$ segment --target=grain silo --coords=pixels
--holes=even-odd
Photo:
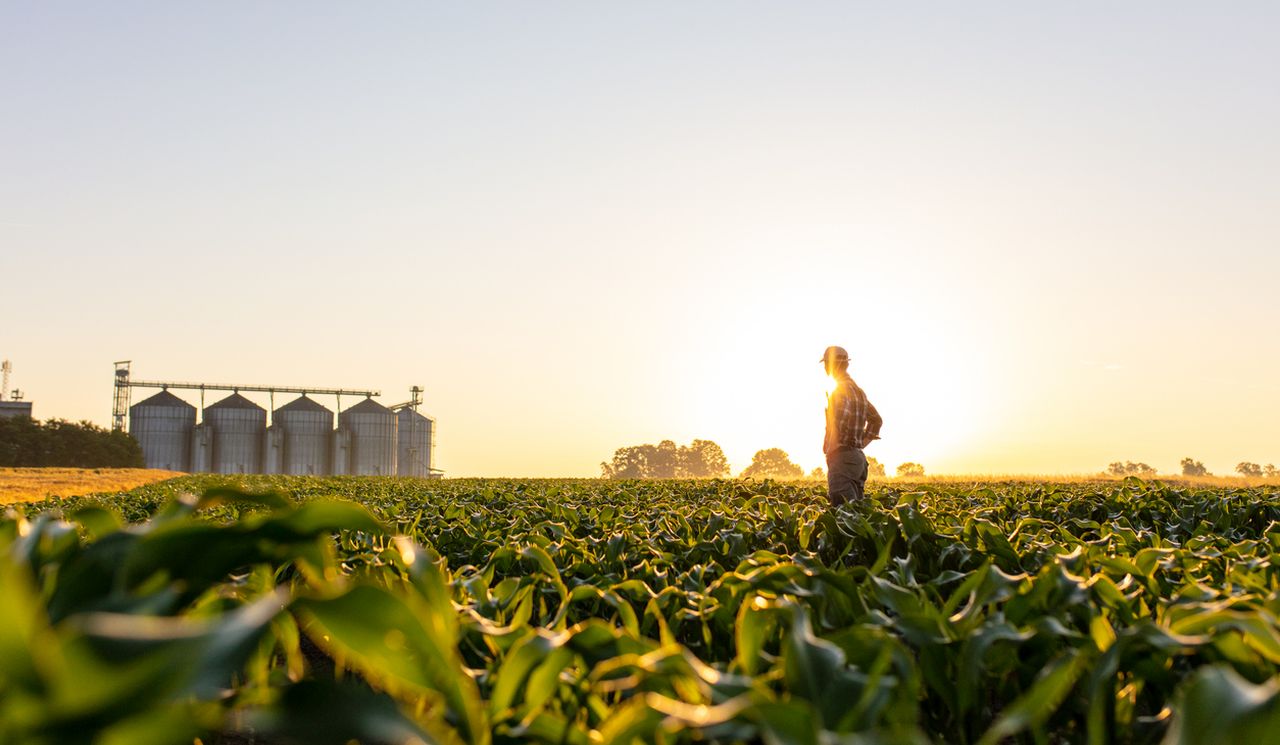
[[[433,464],[434,420],[407,407],[397,413],[398,431],[397,476],[428,477]]]
[[[275,410],[273,416],[274,428],[283,429],[283,456],[282,473],[292,475],[324,475],[330,473],[330,453],[333,436],[334,413],[305,395]]]
[[[191,433],[191,471],[195,473],[207,473],[212,471],[213,457],[213,442],[212,429],[207,425],[203,423],[195,426]]]
[[[331,475],[350,475],[351,453],[351,432],[339,428],[332,433],[331,468]]]
[[[237,393],[233,394],[207,407],[204,412],[204,423],[213,430],[212,472],[223,474],[252,474],[261,472],[264,436],[266,423],[266,410]]]
[[[284,430],[276,423],[266,428],[265,433],[262,460],[262,473],[271,475],[275,475],[284,473],[283,467],[285,439]]]
[[[396,475],[397,435],[397,418],[395,413],[371,399],[366,400],[343,411],[340,416],[340,429],[350,433],[350,467],[347,472],[354,475]]]
[[[145,467],[177,471],[188,471],[191,467],[190,447],[196,415],[195,407],[163,389],[162,391],[130,407],[129,412],[129,431],[141,446]]]

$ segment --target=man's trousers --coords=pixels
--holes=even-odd
[[[868,462],[862,449],[848,448],[835,451],[827,455],[827,471],[830,503],[834,507],[849,501],[862,501],[865,497],[865,485],[868,475]]]

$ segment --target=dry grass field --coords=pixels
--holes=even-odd
[[[118,492],[183,475],[177,472],[147,469],[88,469],[66,468],[0,468],[0,504],[35,501],[51,497],[76,496],[100,492]]]

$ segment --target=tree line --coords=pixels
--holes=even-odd
[[[719,445],[711,441],[696,439],[686,446],[677,446],[674,441],[664,440],[656,445],[649,444],[619,448],[610,463],[601,463],[602,475],[608,479],[719,478],[727,476],[730,470],[727,459]]]
[[[1122,477],[1127,476],[1151,477],[1156,475],[1156,469],[1148,464],[1141,462],[1124,461],[1110,463],[1105,472],[1109,475]],[[1280,470],[1273,464],[1260,465],[1256,463],[1244,461],[1237,464],[1234,471],[1241,476],[1275,478],[1280,476]],[[1202,462],[1187,456],[1180,461],[1181,472],[1182,476],[1199,477],[1213,476]]]
[[[41,422],[28,417],[0,418],[0,467],[143,468],[144,464],[142,451],[137,441],[130,434],[107,430],[84,420],[77,424],[55,418]]]
[[[624,447],[616,450],[611,461],[601,463],[602,477],[611,479],[722,478],[731,476],[731,469],[722,449],[714,441],[695,439],[689,445],[680,446],[671,440],[664,440],[656,445],[648,444]],[[768,448],[756,452],[750,464],[739,473],[740,478],[800,479],[807,477],[804,469],[793,462],[785,451],[779,448]],[[903,463],[897,469],[897,476],[915,477],[924,475],[924,467],[916,463]],[[886,467],[873,457],[868,457],[869,476],[886,477]],[[817,468],[807,474],[810,479],[825,479],[825,470]]]

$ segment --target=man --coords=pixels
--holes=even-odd
[[[835,380],[836,385],[828,397],[824,446],[828,469],[829,499],[833,508],[849,500],[865,500],[865,484],[868,474],[868,462],[862,450],[872,441],[879,438],[882,419],[863,391],[852,379],[848,373],[849,358],[846,349],[833,346],[826,349],[821,360],[827,374]]]

